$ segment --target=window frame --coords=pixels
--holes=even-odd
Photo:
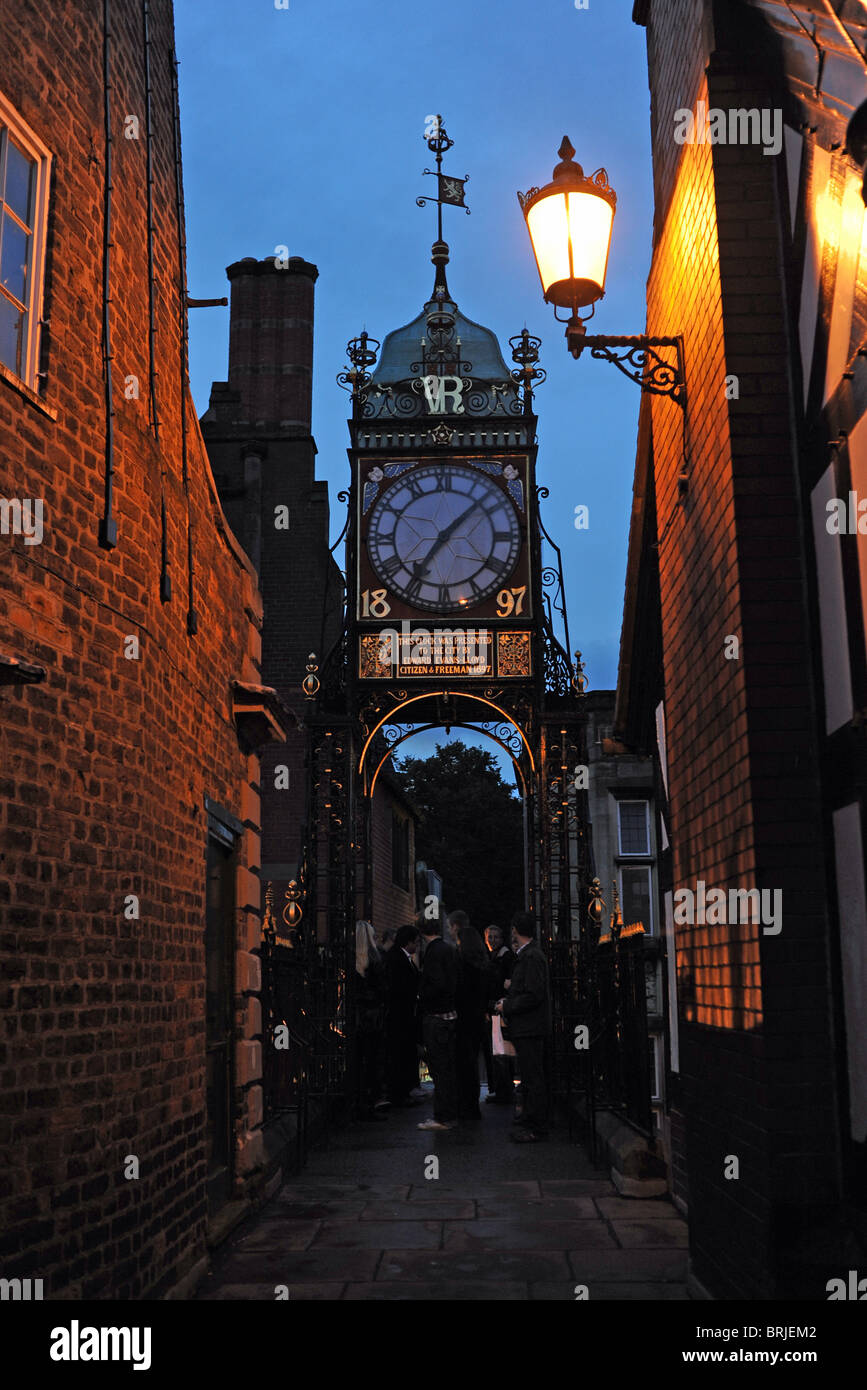
[[[625,896],[623,878],[624,870],[642,870],[648,875],[649,883],[648,905],[649,909],[649,922],[645,924],[645,934],[652,937],[657,935],[654,905],[654,862],[649,858],[637,858],[632,860],[628,859],[617,865],[618,882],[621,910],[624,914],[624,925],[629,925],[625,911]]]
[[[650,813],[650,800],[646,797],[617,797],[618,857],[641,860],[653,860],[653,853]],[[636,851],[624,850],[622,840],[621,807],[626,804],[643,804],[645,808],[645,824],[647,849],[643,851]]]
[[[409,817],[403,816],[392,806],[392,884],[405,892],[411,892],[411,849],[409,823]]]
[[[664,1104],[665,1096],[664,1037],[657,1033],[650,1033],[649,1037],[651,1048],[652,1070],[653,1076],[651,1101],[652,1105]]]
[[[0,374],[15,383],[19,383],[38,396],[40,387],[39,366],[43,315],[50,187],[53,155],[41,139],[23,119],[17,109],[0,90],[0,124],[36,165],[35,187],[33,192],[32,235],[27,281],[26,316],[26,329],[22,351],[21,374],[4,362],[0,362]]]

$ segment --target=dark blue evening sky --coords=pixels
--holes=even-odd
[[[429,250],[435,234],[435,208],[415,206],[416,195],[433,191],[434,181],[421,175],[432,159],[422,138],[426,115],[439,112],[455,145],[444,162],[445,171],[470,176],[466,195],[471,214],[445,209],[445,235],[451,247],[450,290],[464,313],[494,330],[509,362],[508,338],[526,325],[540,337],[548,381],[538,390],[539,480],[551,490],[542,518],[563,553],[572,646],[581,648],[592,688],[612,688],[616,677],[638,408],[640,391],[607,363],[571,359],[552,310],[544,302],[516,192],[549,181],[562,135],[568,133],[587,172],[604,165],[618,196],[606,296],[589,331],[636,334],[645,328],[645,283],[651,248],[652,198],[645,32],[631,22],[632,0],[593,0],[579,11],[572,0],[498,0],[290,0],[285,10],[268,0],[176,0],[190,293],[201,298],[228,293],[224,267],[244,256],[265,257],[281,245],[317,264],[313,427],[318,449],[317,472],[331,487],[333,537],[344,523],[335,495],[347,482],[347,397],[334,380],[346,361],[344,344],[364,327],[378,339],[418,314],[434,283]],[[206,410],[211,381],[226,379],[229,310],[211,309],[191,313],[191,375],[197,410]],[[575,506],[589,506],[589,531],[574,528]]]

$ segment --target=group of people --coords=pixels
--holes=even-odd
[[[432,1117],[418,1123],[421,1130],[450,1130],[460,1123],[470,1124],[481,1119],[479,1055],[484,1054],[488,1086],[487,1103],[515,1105],[516,1113],[511,1138],[517,1142],[537,1142],[547,1136],[548,1091],[545,1067],[546,1047],[551,1027],[550,989],[546,957],[538,945],[532,914],[518,911],[512,920],[509,945],[500,926],[488,925],[483,938],[461,909],[447,917],[448,940],[441,932],[439,921],[420,914],[415,922],[386,933],[379,943],[371,923],[361,920],[356,927],[356,1028],[358,1043],[359,1119],[385,1119],[385,1108],[417,1106],[423,1094],[419,1087],[419,1057],[423,1051],[434,1088]],[[515,1070],[521,1083],[516,1105]]]

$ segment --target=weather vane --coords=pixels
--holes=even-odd
[[[441,115],[431,115],[426,118],[424,137],[430,151],[436,156],[436,171],[425,168],[422,174],[431,176],[435,173],[438,180],[438,197],[419,196],[416,201],[420,207],[429,202],[436,203],[438,209],[437,242],[443,243],[442,208],[444,204],[460,207],[469,215],[471,210],[466,207],[464,200],[464,186],[469,178],[469,174],[461,178],[442,174],[442,155],[453,147],[454,141],[448,137]]]

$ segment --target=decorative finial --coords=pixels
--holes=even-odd
[[[315,653],[309,653],[308,660],[306,666],[307,674],[302,682],[302,689],[307,699],[311,700],[315,699],[321,685],[318,675],[318,664]]]
[[[605,904],[602,892],[601,883],[597,876],[591,882],[589,889],[590,899],[587,912],[588,917],[592,925],[598,928],[601,924],[605,908]]]
[[[441,115],[427,117],[423,138],[436,158],[436,172],[425,167],[423,174],[429,176],[436,174],[438,182],[438,192],[436,197],[420,196],[415,200],[420,207],[429,202],[437,204],[437,238],[432,248],[432,259],[436,269],[434,299],[441,290],[441,297],[449,297],[445,271],[449,258],[449,248],[443,238],[442,205],[461,207],[469,216],[470,211],[464,203],[464,186],[470,175],[461,178],[442,174],[442,157],[455,143],[448,137]]]
[[[379,341],[370,337],[365,328],[359,337],[349,341],[346,349],[351,365],[336,376],[337,382],[344,389],[351,392],[354,410],[358,409],[366,400],[365,389],[371,378],[369,368],[375,363],[380,345]]]
[[[303,910],[299,901],[302,895],[302,890],[294,878],[288,885],[285,891],[286,902],[283,908],[282,915],[284,923],[291,929],[297,929],[303,915]]]
[[[540,384],[546,380],[546,372],[537,366],[542,339],[530,335],[525,324],[521,333],[509,339],[512,350],[512,360],[518,364],[518,368],[510,373],[511,377],[523,390],[523,406],[526,414],[531,413],[534,383]]]
[[[576,673],[573,679],[573,684],[578,694],[584,694],[588,682],[582,657],[581,650],[575,650],[576,668]]]
[[[574,161],[575,150],[569,138],[565,134],[558,150],[561,162],[555,167],[552,176],[554,180],[565,177],[583,179],[584,173],[582,166]]]
[[[612,937],[617,938],[623,926],[623,922],[616,879],[612,879],[612,908],[610,920],[610,926]]]

